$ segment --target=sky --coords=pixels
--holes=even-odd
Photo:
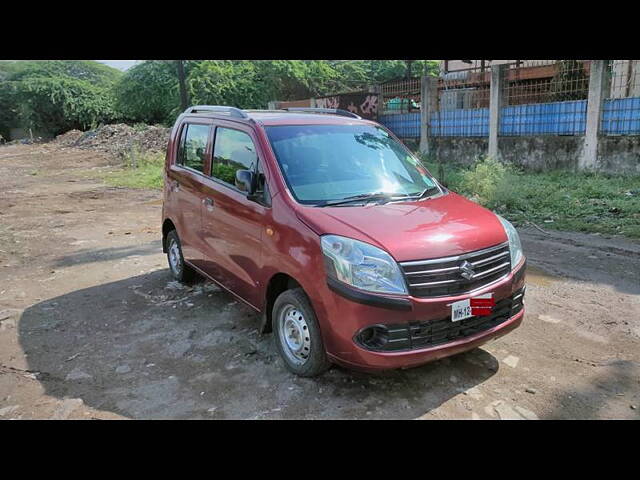
[[[96,60],[96,61],[118,69],[124,71],[133,66],[137,60]]]

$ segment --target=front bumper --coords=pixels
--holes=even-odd
[[[399,331],[409,325],[441,325],[443,320],[450,316],[450,303],[492,291],[497,303],[503,302],[523,290],[525,279],[525,260],[506,277],[491,285],[469,294],[452,297],[424,298],[404,297],[409,303],[409,308],[400,304],[376,305],[361,301],[357,298],[348,298],[332,289],[326,288],[331,298],[326,304],[330,307],[326,309],[323,324],[329,323],[328,329],[323,328],[323,335],[328,354],[334,362],[355,368],[370,370],[404,368],[417,366],[475,348],[491,340],[506,334],[519,326],[524,315],[524,306],[512,315],[508,314],[493,324],[486,324],[481,331],[470,329],[471,334],[457,337],[453,340],[415,348],[415,344],[398,351],[383,351],[365,347],[356,340],[358,332],[372,325],[397,326]]]

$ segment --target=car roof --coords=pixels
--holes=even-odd
[[[265,126],[282,125],[330,124],[335,125],[371,124],[371,121],[364,119],[349,117],[343,115],[322,113],[302,112],[272,111],[253,111],[249,110],[245,111],[250,118]]]
[[[186,110],[183,115],[190,117],[196,117],[217,118],[234,121],[242,123],[251,123],[252,121],[263,126],[286,125],[308,125],[312,124],[323,125],[371,125],[376,122],[349,115],[352,115],[347,112],[341,113],[291,111],[283,110],[242,110],[231,107],[213,107],[216,108],[229,108],[229,111],[215,111],[199,110],[191,112]]]

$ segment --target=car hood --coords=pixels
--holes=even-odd
[[[501,223],[495,214],[455,193],[451,192],[439,197],[410,202],[399,202],[380,205],[328,207],[298,207],[297,212],[298,217],[319,235],[334,234],[357,239],[377,246],[386,250],[398,261],[405,261],[452,256],[492,246],[507,241],[507,236]]]

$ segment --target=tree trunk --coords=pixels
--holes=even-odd
[[[406,72],[406,79],[410,79],[412,74],[412,65],[414,61],[415,60],[405,60],[407,69]]]
[[[185,75],[184,66],[183,60],[176,60],[177,71],[180,91],[181,109],[183,112],[188,106],[188,100]]]

